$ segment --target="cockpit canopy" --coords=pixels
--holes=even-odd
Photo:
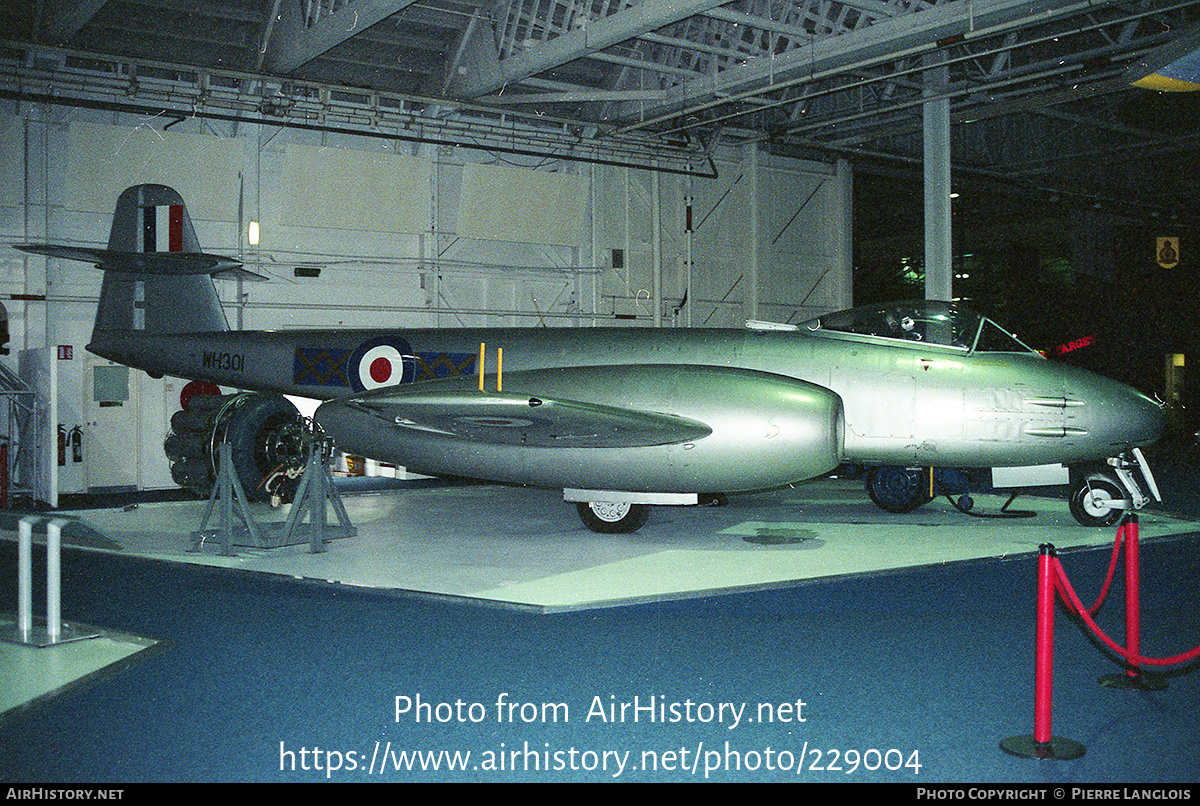
[[[991,320],[958,303],[933,300],[918,300],[875,306],[866,306],[824,315],[800,324],[798,330],[818,336],[861,336],[940,345],[969,352],[1037,353]]]

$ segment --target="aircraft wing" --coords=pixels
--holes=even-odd
[[[222,256],[197,252],[132,252],[52,244],[14,244],[15,248],[26,252],[57,258],[90,262],[105,270],[132,273],[180,275],[211,274],[227,279],[240,279],[265,282],[269,278],[244,269],[239,261]]]
[[[494,392],[476,393],[449,391],[397,391],[389,390],[326,403],[365,412],[393,426],[396,430],[485,444],[539,447],[600,448],[646,447],[682,443],[708,436],[712,430],[705,424],[677,416],[579,401]]]

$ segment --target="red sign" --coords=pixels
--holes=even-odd
[[[1050,355],[1061,355],[1094,344],[1096,340],[1096,335],[1092,335],[1083,337],[1053,348],[1049,352]]]

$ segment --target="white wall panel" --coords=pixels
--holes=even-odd
[[[16,116],[0,115],[0,207],[14,207],[24,203],[24,121]]]
[[[191,218],[234,222],[238,220],[239,178],[244,140],[168,130],[162,131],[150,126],[123,127],[89,122],[72,122],[69,133],[67,175],[70,179],[65,188],[64,202],[69,209],[112,214],[117,195],[128,186],[145,183],[156,183],[171,186],[184,195]]]
[[[458,235],[476,239],[562,245],[581,245],[585,237],[587,217],[587,177],[557,172],[553,173],[509,166],[468,164],[463,167],[462,185],[459,199],[457,229]]]
[[[335,229],[401,233],[419,233],[430,229],[430,162],[426,159],[383,152],[307,145],[292,143],[287,146],[282,181],[287,194],[281,223],[287,226],[308,226]]]

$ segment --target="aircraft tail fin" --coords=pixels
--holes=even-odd
[[[229,329],[211,277],[238,278],[260,281],[268,278],[243,269],[238,260],[202,252],[181,194],[164,185],[144,184],[127,188],[118,199],[107,249],[43,244],[17,245],[21,250],[53,257],[93,262],[105,272],[92,338],[114,331],[139,331],[154,334],[224,331]]]

